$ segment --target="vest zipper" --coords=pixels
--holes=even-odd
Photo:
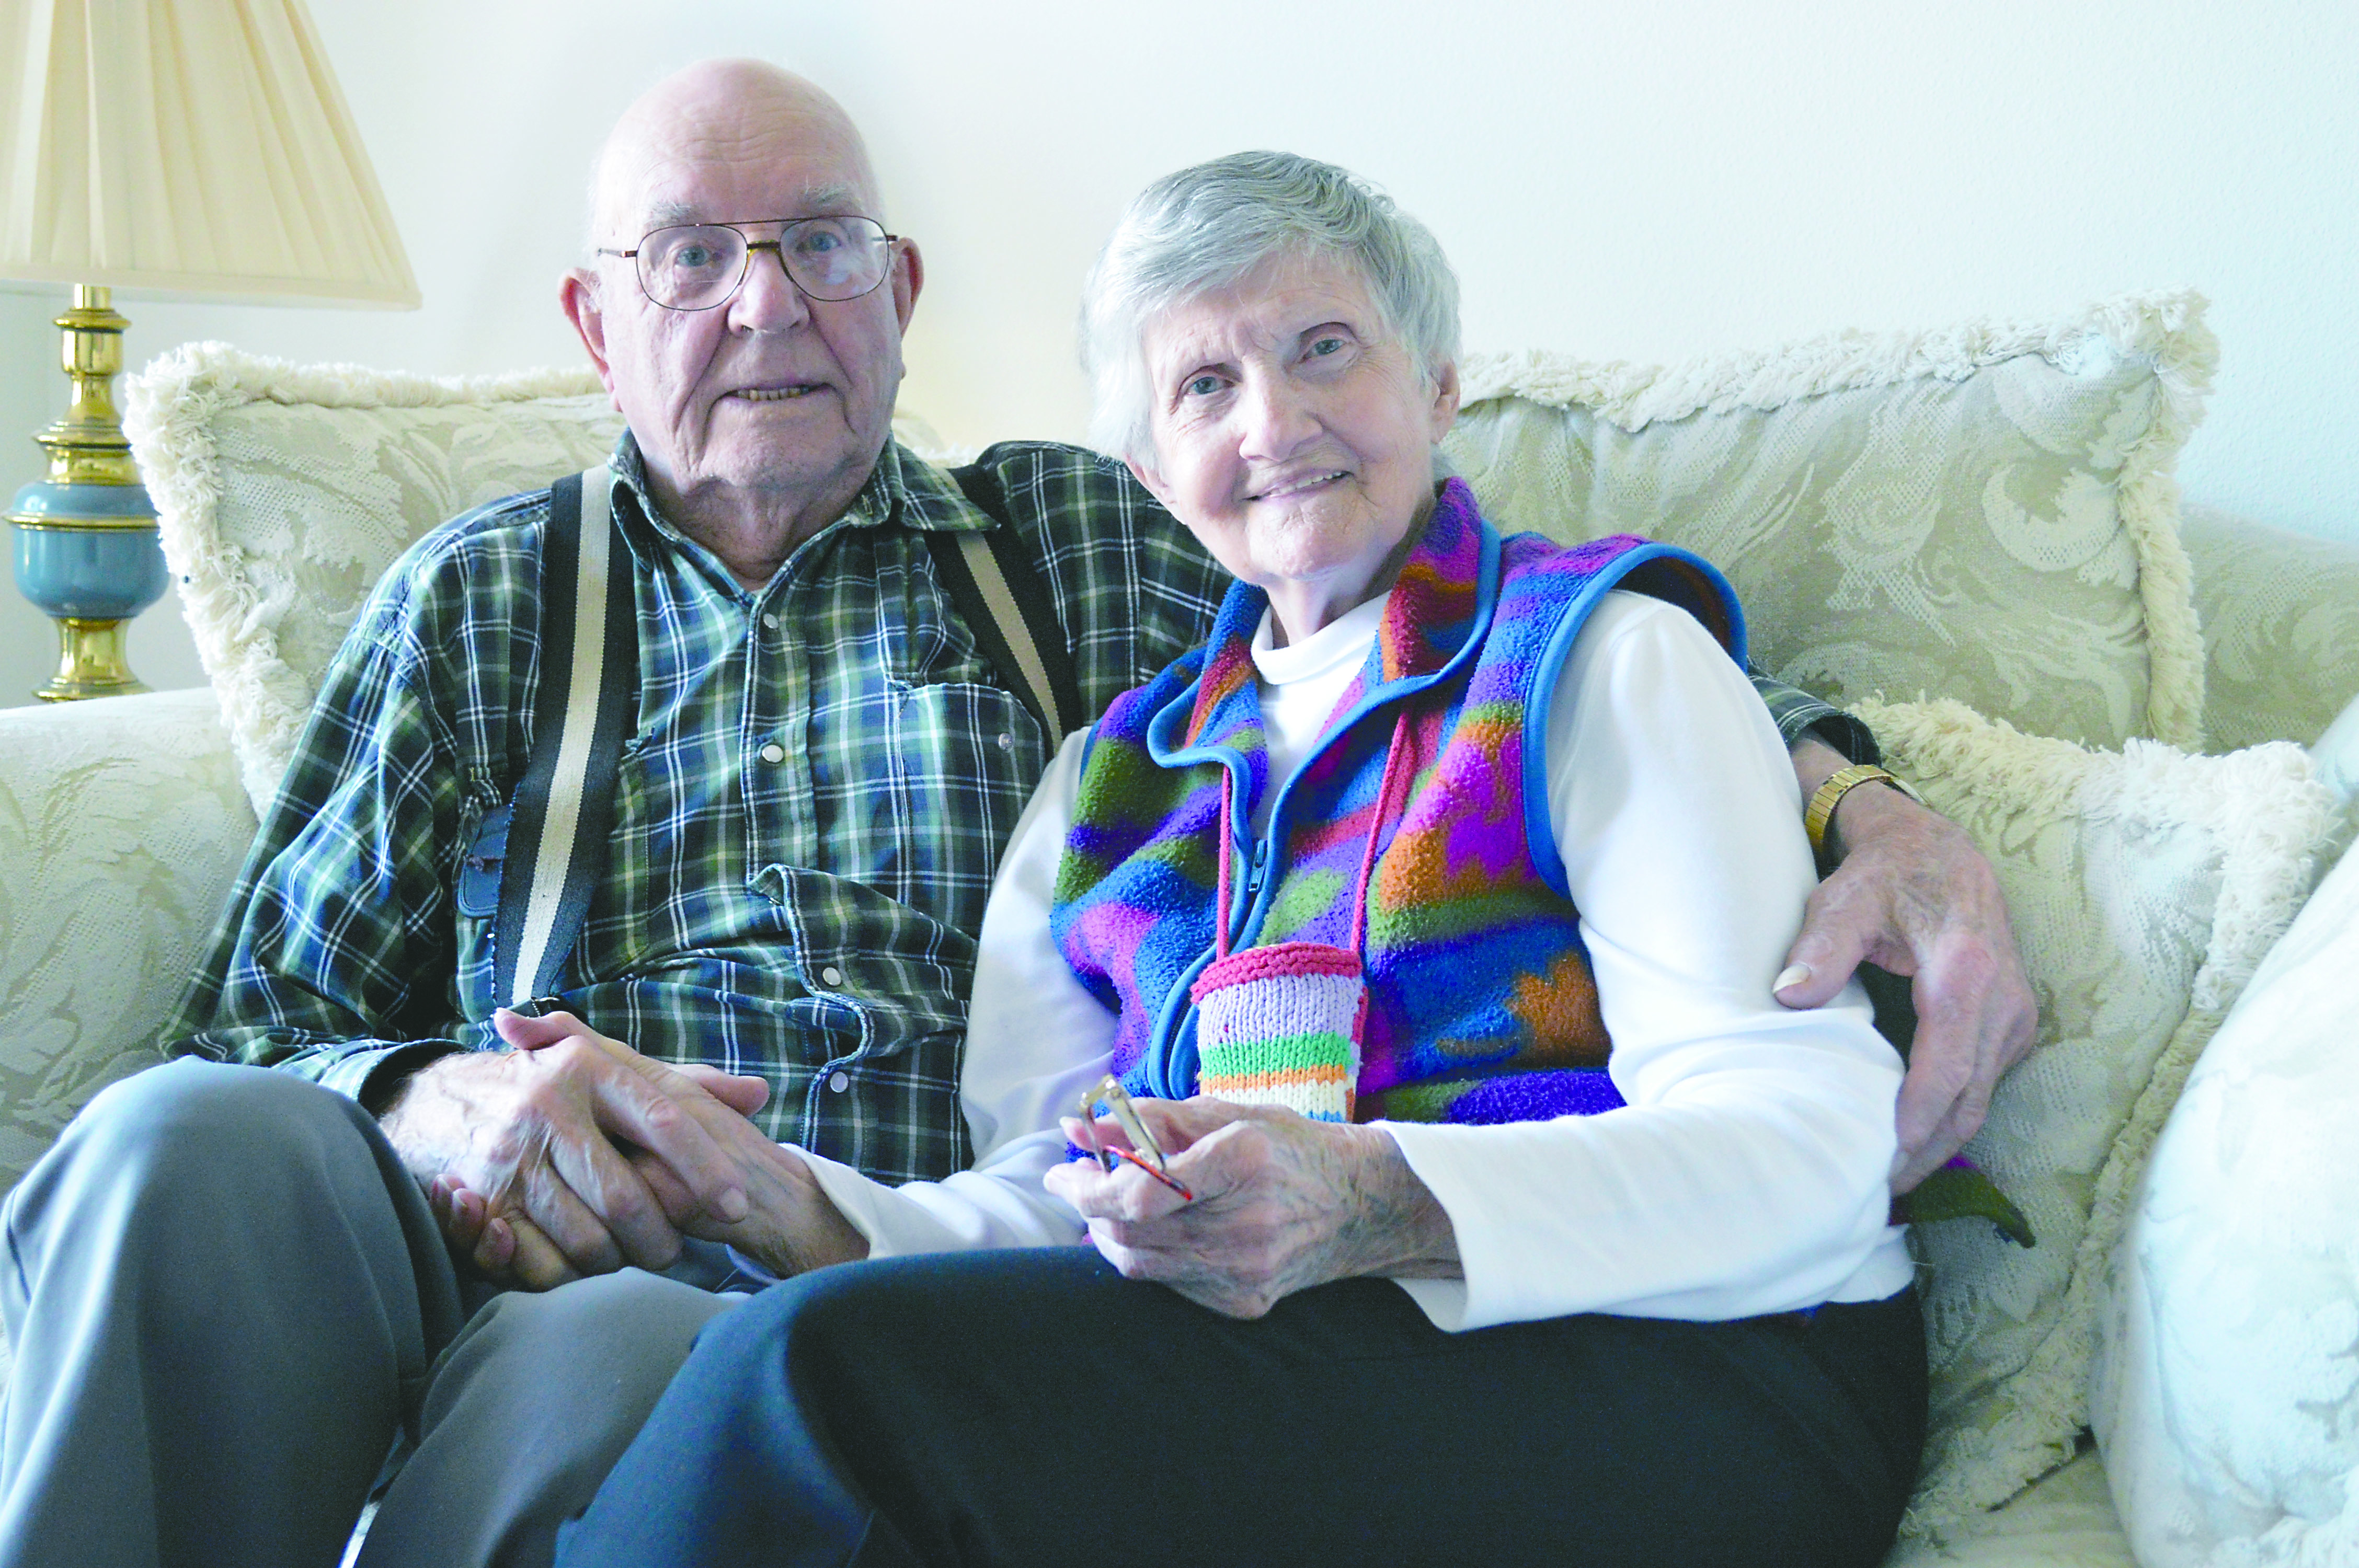
[[[1245,930],[1241,931],[1237,939],[1241,943],[1250,940],[1258,925],[1256,915],[1266,876],[1270,859],[1267,840],[1264,838],[1256,841],[1249,871],[1245,900]]]

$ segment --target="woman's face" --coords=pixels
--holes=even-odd
[[[1455,366],[1445,367],[1430,387],[1387,327],[1353,268],[1320,257],[1280,264],[1226,291],[1184,302],[1150,325],[1143,336],[1151,407],[1152,460],[1132,462],[1133,471],[1234,577],[1269,590],[1283,632],[1295,640],[1389,588],[1433,500],[1432,449],[1454,419],[1458,399]]]

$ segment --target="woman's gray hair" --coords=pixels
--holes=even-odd
[[[1292,154],[1258,151],[1234,154],[1157,179],[1129,204],[1084,286],[1081,318],[1081,353],[1093,390],[1092,443],[1114,457],[1143,460],[1151,453],[1151,391],[1144,353],[1144,334],[1163,314],[1190,299],[1232,287],[1271,262],[1301,259],[1337,259],[1355,269],[1388,328],[1430,384],[1459,353],[1458,282],[1433,234],[1375,186],[1340,168]]]

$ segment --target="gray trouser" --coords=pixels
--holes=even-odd
[[[255,1568],[334,1568],[397,1433],[407,1426],[417,1450],[383,1500],[362,1559],[371,1566],[547,1563],[558,1521],[580,1510],[654,1403],[704,1322],[737,1300],[634,1271],[534,1295],[503,1294],[462,1325],[459,1287],[429,1208],[371,1118],[345,1098],[279,1073],[185,1060],[136,1076],[100,1095],[7,1198],[0,1287],[16,1366],[0,1413],[0,1568],[89,1563],[116,1568],[235,1563]]]

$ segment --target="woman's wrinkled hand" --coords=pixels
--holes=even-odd
[[[1195,1195],[1189,1200],[1125,1162],[1110,1173],[1090,1161],[1068,1162],[1047,1174],[1046,1185],[1082,1213],[1098,1250],[1126,1278],[1161,1281],[1200,1303],[1234,1317],[1258,1318],[1288,1293],[1334,1280],[1363,1275],[1445,1277],[1459,1273],[1454,1236],[1445,1211],[1406,1163],[1392,1138],[1375,1129],[1310,1120],[1290,1111],[1198,1098],[1186,1101],[1138,1100],[1136,1108],[1167,1154],[1170,1173]],[[1126,1145],[1118,1126],[1109,1119],[1097,1122],[1098,1136],[1109,1146]],[[1081,1124],[1068,1119],[1068,1136],[1080,1141]]]

